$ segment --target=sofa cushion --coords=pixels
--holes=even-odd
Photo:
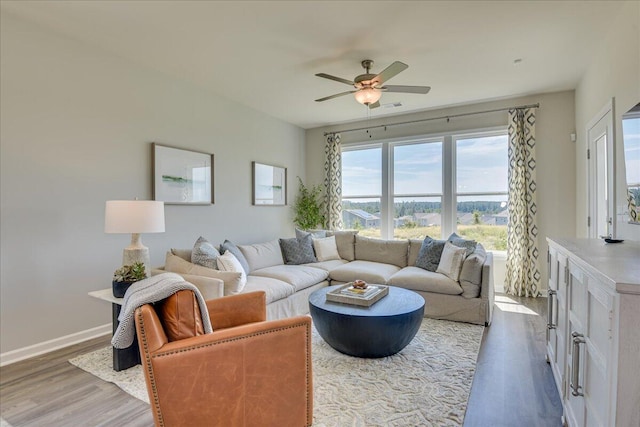
[[[220,251],[223,255],[227,251],[231,252],[238,260],[242,266],[246,274],[250,274],[250,268],[247,260],[239,248],[235,244],[226,239],[220,247]]]
[[[313,238],[313,247],[318,261],[323,261],[336,260],[340,259],[340,256],[337,247],[335,235],[323,238]]]
[[[171,252],[167,252],[166,256],[164,269],[169,272],[173,272],[179,274],[184,274],[208,277],[219,279],[224,282],[224,295],[229,295],[239,293],[243,290],[242,273],[236,272],[221,271],[193,264],[181,257],[173,254],[173,249]]]
[[[384,240],[364,237],[357,235],[355,237],[355,256],[356,260],[361,260],[385,263],[395,265],[401,268],[407,266],[408,240]]]
[[[276,265],[284,265],[284,260],[278,239],[276,239],[271,241],[247,245],[238,245],[238,247],[246,259],[249,267],[249,272],[253,272],[255,270]]]
[[[340,259],[336,259],[338,260],[332,260],[306,264],[305,265],[315,268],[317,268],[322,269],[329,272],[336,268],[348,263],[348,261]]]
[[[322,269],[301,265],[278,265],[259,269],[252,272],[252,276],[268,277],[288,283],[297,291],[310,287],[323,281],[328,278],[328,272]]]
[[[410,266],[415,266],[416,261],[418,257],[423,241],[423,239],[409,239],[409,245],[407,265]]]
[[[191,254],[192,250],[190,249],[185,249],[171,248],[170,251],[172,254],[178,256],[183,259],[187,261],[191,262]]]
[[[446,242],[441,257],[440,262],[436,271],[437,272],[445,275],[454,281],[458,281],[463,262],[465,258],[466,248],[456,246],[449,242]]]
[[[217,263],[220,270],[221,271],[239,273],[241,274],[237,291],[236,293],[240,293],[243,289],[246,284],[247,277],[242,266],[236,257],[229,250],[222,255],[218,258]]]
[[[466,258],[463,264],[459,279],[463,291],[462,296],[466,298],[475,298],[480,295],[482,279],[482,269],[487,256],[486,251],[482,245],[478,243],[474,252]]]
[[[387,284],[389,279],[401,269],[395,265],[361,260],[356,260],[343,265],[330,271],[329,275],[331,279],[341,282],[348,282],[356,280],[363,280],[368,283],[375,284]]]
[[[244,289],[245,293],[256,291],[264,291],[266,295],[266,303],[269,304],[287,297],[294,294],[295,290],[293,286],[280,280],[268,277],[249,275],[247,278],[247,283]]]
[[[459,236],[455,233],[452,233],[447,240],[451,243],[456,246],[465,248],[466,250],[465,256],[468,256],[474,252],[476,248],[477,242],[474,240],[468,240],[463,238]]]
[[[208,268],[217,269],[217,259],[221,254],[208,240],[201,236],[200,236],[195,243],[191,255],[191,262],[194,264],[203,266]]]
[[[316,262],[317,260],[314,251],[312,236],[309,234],[300,238],[297,237],[288,239],[279,239],[279,242],[283,257],[286,264],[295,265]]]
[[[346,230],[348,231],[327,231],[327,237],[331,236],[335,236],[339,255],[341,259],[344,259],[348,261],[352,261],[355,260],[355,237],[359,231]]]
[[[432,272],[436,271],[439,264],[442,252],[446,242],[445,240],[435,240],[428,236],[424,240],[415,263],[415,266],[419,267]]]
[[[390,278],[389,283],[391,285],[417,291],[440,293],[443,294],[457,295],[461,294],[463,290],[459,283],[442,274],[429,271],[418,267],[409,266],[402,269]]]

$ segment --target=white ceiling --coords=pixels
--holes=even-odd
[[[256,2],[168,1],[1,1],[2,9],[177,78],[184,79],[220,95],[304,128],[309,128],[367,118],[367,109],[348,95],[318,104],[314,99],[349,90],[347,85],[313,76],[320,72],[350,79],[363,72],[359,62],[367,58],[375,61],[372,72],[377,73],[397,59],[410,67],[388,82],[395,85],[427,85],[433,87],[428,95],[384,93],[381,104],[401,102],[403,107],[393,109],[379,108],[370,113],[374,117],[513,96],[574,89],[590,59],[590,53],[606,35],[623,2],[615,1],[260,1]]]

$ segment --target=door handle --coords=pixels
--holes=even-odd
[[[548,296],[547,317],[548,315],[547,327],[550,331],[550,329],[555,329],[557,325],[554,324],[553,319],[554,319],[553,312],[553,301],[554,297],[557,293],[557,291],[555,290],[549,289],[548,292]]]
[[[572,353],[572,368],[570,386],[573,396],[584,396],[582,387],[579,383],[580,357],[580,344],[585,344],[584,335],[574,331],[572,334],[572,340],[573,344]]]

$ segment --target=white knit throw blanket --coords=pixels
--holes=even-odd
[[[174,273],[164,273],[133,283],[125,294],[120,314],[118,315],[119,324],[113,336],[111,343],[115,348],[122,349],[129,347],[133,342],[135,334],[135,325],[134,314],[136,309],[142,305],[152,303],[163,300],[180,290],[192,290],[196,296],[200,309],[201,316],[205,333],[211,333],[213,332],[208,312],[204,298],[196,286],[186,281],[179,275]]]

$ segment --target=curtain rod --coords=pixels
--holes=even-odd
[[[363,127],[330,132],[325,132],[323,136],[333,135],[337,134],[364,130],[368,130],[377,128],[394,126],[417,123],[438,120],[447,119],[447,122],[451,118],[496,112],[512,110],[512,109],[539,108],[539,103],[533,104],[519,106],[499,108],[499,109],[488,110],[466,113],[462,113],[430,118],[416,120],[410,121]]]

